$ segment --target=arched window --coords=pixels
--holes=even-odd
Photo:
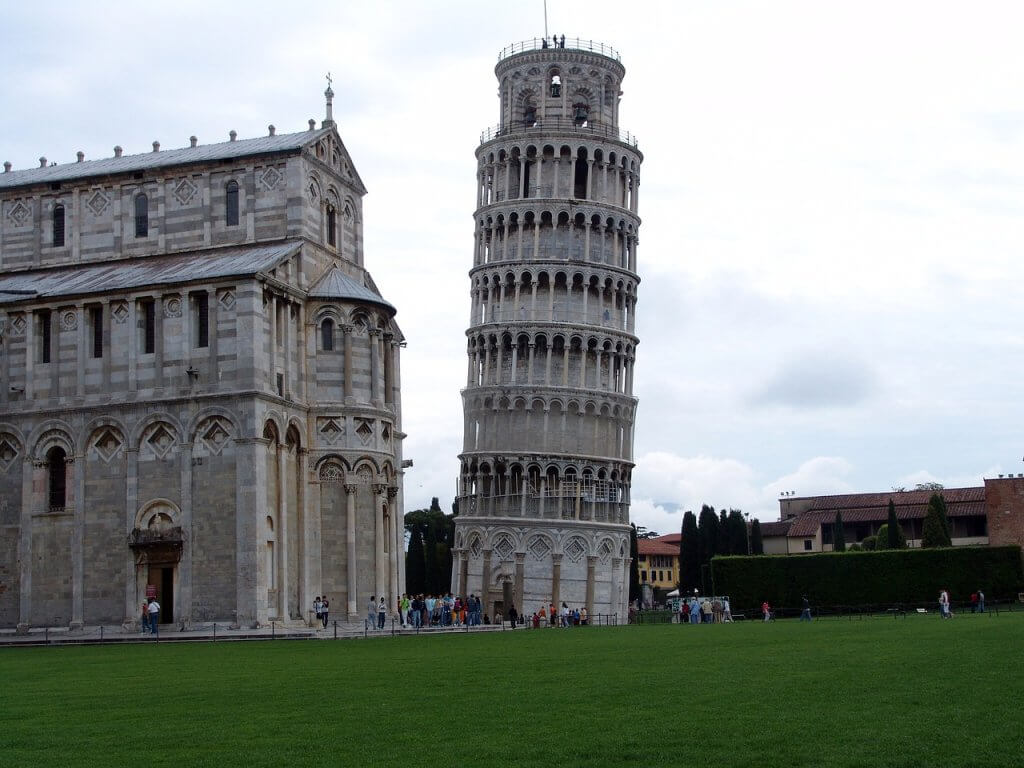
[[[53,247],[63,247],[65,243],[65,205],[59,204],[54,207],[53,214]]]
[[[325,351],[332,351],[334,348],[334,337],[335,325],[333,320],[328,318],[328,319],[323,320],[321,328],[322,334],[322,349]]]
[[[560,97],[561,93],[561,79],[559,74],[555,73],[551,76],[550,89],[550,97]]]
[[[53,510],[63,509],[66,504],[66,453],[62,448],[55,446],[46,453],[47,465],[49,507]]]
[[[337,217],[336,210],[333,205],[327,204],[326,209],[327,243],[331,246],[336,246],[337,242]]]
[[[144,194],[139,194],[135,199],[135,238],[141,238],[148,237],[148,197]]]
[[[239,223],[239,188],[237,182],[231,180],[226,186],[226,226],[237,226]]]

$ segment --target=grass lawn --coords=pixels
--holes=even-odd
[[[942,620],[932,615],[901,620],[749,622],[718,626],[642,626],[350,640],[0,649],[0,766],[264,766],[375,765],[872,766],[1019,766],[1024,764],[1024,729],[1020,707],[1024,694],[1024,613]]]

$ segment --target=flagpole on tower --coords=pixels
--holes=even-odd
[[[547,12],[546,0],[544,0],[543,4],[544,8],[544,29],[545,39],[548,35]]]

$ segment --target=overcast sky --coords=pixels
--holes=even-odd
[[[612,44],[626,67],[620,127],[637,135],[645,158],[641,173],[636,437],[632,520],[662,533],[679,530],[682,509],[737,507],[763,520],[778,519],[778,495],[884,490],[926,481],[968,486],[998,473],[1023,471],[1022,404],[1024,201],[1024,4],[1017,2],[572,2],[548,0],[549,31]],[[402,359],[405,453],[416,465],[406,476],[406,510],[452,501],[460,452],[475,187],[475,151],[481,130],[499,121],[493,66],[503,45],[544,34],[543,2],[328,2],[22,3],[0,0],[0,158],[20,169],[37,166],[41,154],[60,163],[110,156],[116,143],[130,153],[186,146],[192,133],[204,143],[265,135],[270,122],[282,133],[303,130],[309,117],[323,118],[324,74],[332,71],[340,132],[369,191],[365,201],[366,263],[409,340]]]

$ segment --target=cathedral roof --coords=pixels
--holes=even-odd
[[[0,275],[0,304],[54,297],[110,292],[170,283],[184,283],[236,276],[254,275],[271,269],[300,250],[301,243],[292,241],[268,245],[208,249],[172,255],[120,260],[11,273]]]
[[[329,270],[309,291],[309,297],[313,299],[330,300],[343,300],[372,303],[387,308],[393,315],[396,311],[395,307],[385,300],[373,289],[360,283],[356,280],[342,272],[336,265]]]
[[[35,184],[66,181],[204,162],[298,150],[332,130],[332,126],[317,130],[309,130],[296,133],[258,137],[183,148],[157,151],[35,168],[0,173],[0,189],[11,188]]]

